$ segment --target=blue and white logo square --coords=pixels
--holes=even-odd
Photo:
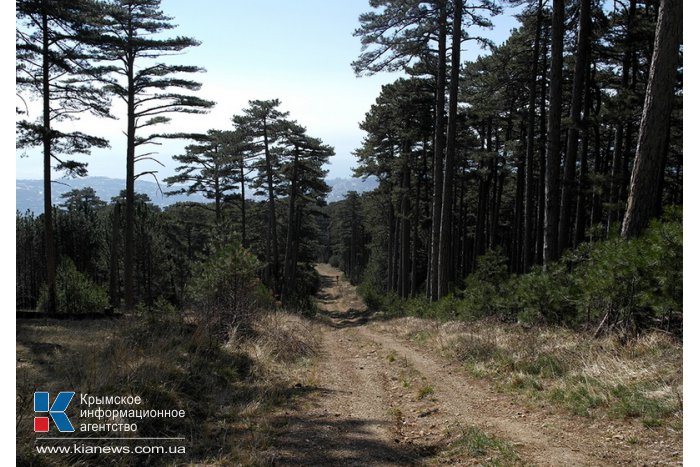
[[[49,416],[35,416],[34,421],[34,432],[48,432],[50,424],[49,417],[54,423],[60,432],[73,432],[75,431],[70,421],[65,412],[74,396],[76,392],[65,391],[58,394],[54,400],[53,404],[50,404],[50,396],[49,392],[34,392],[34,412],[38,414],[47,413]]]

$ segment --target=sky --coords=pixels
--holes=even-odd
[[[358,15],[371,10],[367,0],[296,0],[216,1],[162,0],[161,7],[164,13],[174,18],[173,23],[179,25],[169,34],[189,36],[201,41],[201,45],[188,49],[180,56],[174,57],[174,63],[195,65],[205,68],[206,72],[190,76],[203,84],[199,96],[218,103],[207,115],[173,115],[172,124],[153,128],[165,132],[205,132],[209,129],[231,129],[231,116],[241,112],[249,100],[279,98],[282,110],[290,111],[290,117],[307,128],[309,134],[334,147],[336,154],[327,168],[330,178],[351,176],[355,162],[351,153],[360,146],[364,133],[357,126],[378,96],[382,85],[396,80],[402,73],[383,73],[368,77],[356,78],[350,64],[361,52],[360,37],[353,37],[353,31],[359,26]],[[109,120],[84,117],[74,126],[82,131],[107,138],[112,148],[97,150],[85,158],[90,175],[125,178],[125,120]],[[158,152],[157,157],[166,167],[147,161],[138,164],[137,171],[158,170],[158,179],[172,175],[177,164],[171,156],[183,153],[188,141],[165,141],[162,146],[147,148]],[[16,179],[42,179],[41,158],[38,149],[16,153]],[[504,14],[494,19],[495,28],[485,34],[497,43],[503,42],[517,22],[510,14]],[[463,56],[466,61],[486,52],[470,42],[463,45]],[[113,112],[116,116],[125,114],[124,107],[115,101]],[[30,105],[30,112],[39,117],[39,108]]]

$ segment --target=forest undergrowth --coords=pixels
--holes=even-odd
[[[17,322],[17,465],[68,465],[99,463],[103,465],[143,465],[144,456],[108,456],[96,454],[38,455],[35,450],[36,433],[32,431],[33,406],[32,395],[37,388],[54,393],[69,389],[99,397],[113,395],[138,395],[144,400],[140,408],[185,410],[183,418],[124,420],[137,423],[138,431],[126,435],[147,437],[185,436],[186,454],[151,456],[145,461],[154,465],[168,465],[174,463],[200,463],[211,465],[250,464],[271,440],[270,415],[275,408],[292,406],[297,398],[307,391],[304,378],[318,348],[317,333],[312,330],[313,324],[296,315],[278,311],[262,315],[245,332],[233,329],[226,341],[220,344],[212,328],[186,315],[170,313],[134,316],[117,320],[75,321],[63,320],[23,320]],[[78,417],[78,409],[74,407],[68,413],[75,423],[105,423],[105,419],[89,419]]]
[[[682,344],[672,336],[661,332],[649,332],[636,339],[621,343],[617,336],[611,335],[596,339],[563,327],[531,326],[488,319],[470,321],[442,321],[413,317],[405,317],[378,322],[379,328],[459,363],[473,376],[493,384],[501,391],[521,395],[533,408],[555,406],[573,415],[595,419],[626,419],[650,429],[668,430],[682,434],[683,398]]]

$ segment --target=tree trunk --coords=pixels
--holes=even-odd
[[[583,133],[581,139],[581,159],[579,179],[574,242],[574,247],[584,241],[587,219],[590,218],[586,215],[589,208],[588,198],[589,198],[588,153],[590,136],[589,125],[589,117],[592,98],[591,91],[595,67],[591,70],[589,67],[584,88],[586,89],[584,98],[582,123],[583,127]]]
[[[284,286],[283,295],[285,299],[288,299],[294,287],[293,279],[295,275],[296,261],[295,263],[293,252],[294,241],[297,234],[295,230],[295,223],[296,215],[295,206],[297,194],[297,185],[299,153],[299,147],[294,147],[294,159],[292,169],[291,185],[290,190],[288,212],[288,225],[285,249],[284,278]]]
[[[422,183],[425,173],[424,171],[422,175],[416,167],[416,193],[412,216],[412,234],[411,257],[410,297],[415,297],[417,293],[418,281],[418,252],[419,236],[420,214],[420,209],[422,190]],[[427,164],[427,136],[423,140],[422,152],[423,170],[425,171]]]
[[[488,204],[488,200],[490,181],[483,175],[484,167],[484,160],[483,156],[479,162],[478,170],[479,186],[478,200],[476,217],[474,247],[474,251],[472,265],[472,271],[476,264],[477,258],[485,252],[485,236],[486,214]],[[486,129],[482,129],[482,155],[485,148],[487,153],[490,152],[490,132]]]
[[[534,197],[536,189],[534,182],[533,170],[535,146],[535,126],[536,108],[537,80],[540,49],[540,40],[542,25],[542,8],[543,0],[539,0],[536,23],[536,30],[533,47],[532,65],[529,83],[529,98],[528,102],[526,151],[525,164],[524,196],[525,200],[524,213],[524,225],[522,235],[522,272],[528,272],[533,262],[534,249],[532,244],[533,236],[533,223],[536,218],[534,211]],[[520,220],[516,210],[517,229],[520,229]],[[520,255],[516,256],[516,261],[520,261]],[[516,266],[514,270],[519,270]]]
[[[400,210],[399,255],[399,278],[398,276],[399,295],[403,298],[408,298],[409,294],[410,246],[410,171],[406,157],[410,157],[410,142],[408,142],[403,152],[404,162],[402,170]]]
[[[124,257],[124,286],[125,306],[127,311],[133,310],[135,305],[134,296],[134,254],[135,192],[135,133],[136,129],[135,114],[134,57],[130,54],[127,67],[128,71],[127,134],[126,189],[126,198],[125,202],[126,214]]]
[[[118,254],[120,207],[119,201],[114,206],[112,214],[111,236],[110,249],[110,303],[113,308],[117,308],[120,304],[118,274],[119,274],[118,260],[119,262]]]
[[[267,185],[268,193],[269,213],[268,218],[270,233],[269,231],[271,246],[271,258],[268,256],[268,261],[271,265],[273,282],[275,291],[279,291],[280,282],[279,271],[279,249],[277,233],[277,226],[275,202],[272,166],[271,155],[269,150],[268,135],[268,129],[267,122],[263,121],[263,130],[265,157]]]
[[[525,209],[528,207],[527,195],[523,195],[529,183],[532,190],[532,157],[530,158],[529,173],[527,173],[528,169],[528,155],[526,150],[525,158],[519,150],[516,162],[516,185],[515,206],[512,226],[511,259],[511,271],[517,273],[523,271],[526,261],[527,253],[524,251],[526,247],[525,239],[529,237],[526,229],[530,229],[532,224],[527,218],[523,219],[523,198],[525,198]],[[528,115],[528,126],[532,123],[534,127],[534,115],[531,123]],[[529,132],[529,128],[525,131],[521,131],[521,136],[525,133]],[[530,214],[532,209],[532,199],[530,199]],[[530,248],[529,241],[526,248]],[[530,198],[533,192],[529,192]],[[531,178],[527,180],[528,175]]]
[[[661,0],[650,73],[646,93],[626,212],[622,227],[622,237],[627,238],[637,237],[648,224],[654,212],[660,174],[663,170],[663,157],[673,104],[678,60],[678,51],[682,36],[682,2],[675,0]]]
[[[619,115],[615,128],[615,135],[609,198],[609,207],[606,230],[609,235],[614,224],[621,221],[623,208],[621,206],[625,186],[630,180],[624,175],[627,171],[625,160],[629,157],[625,152],[625,146],[629,149],[632,128],[628,121],[625,126],[625,120],[631,118],[627,109],[625,108],[623,115]],[[624,91],[630,88],[630,68],[632,67],[633,43],[631,28],[636,9],[636,0],[630,0],[627,24],[627,34],[625,41],[622,63],[621,87]]]
[[[587,72],[590,28],[590,0],[580,0],[580,6],[576,58],[571,101],[570,118],[564,167],[564,175],[561,194],[561,202],[558,238],[558,254],[571,246],[571,222],[574,200],[574,192],[576,180],[576,166],[579,138],[579,130],[581,126],[581,116],[584,93],[584,83]]]
[[[454,166],[456,147],[456,130],[457,107],[459,84],[460,60],[462,13],[462,0],[455,0],[454,5],[452,43],[451,72],[449,96],[449,109],[447,139],[446,155],[445,159],[441,217],[440,224],[438,282],[438,297],[443,297],[448,293],[450,248],[452,223]]]
[[[394,291],[394,280],[393,280],[395,273],[394,250],[395,236],[395,221],[394,208],[391,196],[391,190],[390,187],[387,191],[388,205],[388,224],[389,228],[387,250],[387,292]]]
[[[543,256],[545,266],[558,258],[559,184],[561,132],[562,94],[563,44],[565,11],[564,10],[564,0],[553,0],[552,7],[552,41],[551,50],[552,60],[550,74],[550,86],[549,93],[550,109],[548,119],[548,138],[545,192],[545,234]]]
[[[246,227],[246,211],[245,188],[244,158],[245,157],[241,156],[241,166],[240,170],[241,182],[241,222],[242,240],[242,244],[243,248],[247,248]]]
[[[547,86],[547,75],[548,67],[547,60],[548,54],[547,33],[543,30],[543,43],[541,84],[540,105],[539,158],[539,165],[537,213],[536,244],[535,259],[538,264],[543,264],[543,257],[545,230],[545,212],[546,164],[547,130],[546,108]]]
[[[57,312],[56,276],[57,262],[53,228],[52,194],[52,184],[51,151],[52,143],[51,139],[50,88],[49,75],[50,71],[49,54],[49,33],[48,16],[45,12],[42,16],[42,89],[43,111],[43,132],[42,136],[43,150],[44,225],[44,237],[46,257],[47,279],[47,295],[46,312],[52,314]]]
[[[496,228],[498,221],[497,197],[499,181],[498,169],[499,167],[499,132],[498,121],[494,128],[494,150],[490,160],[491,168],[491,172],[490,179],[493,180],[492,191],[490,197],[489,213],[488,236],[488,245],[491,250],[495,247],[495,240]]]
[[[446,48],[447,26],[447,2],[443,0],[439,2],[440,8],[438,40],[438,65],[436,81],[434,155],[433,166],[433,194],[429,276],[428,297],[433,301],[438,299],[438,286],[439,246],[441,222],[443,183],[443,156],[445,144],[445,118],[444,114],[446,77]]]

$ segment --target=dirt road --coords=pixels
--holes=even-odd
[[[545,406],[533,411],[532,404],[522,405],[510,394],[497,391],[486,383],[470,376],[459,366],[421,349],[416,345],[380,331],[372,323],[372,317],[353,287],[344,280],[335,280],[343,273],[327,265],[320,265],[316,268],[322,276],[323,286],[318,298],[322,316],[327,323],[322,330],[323,350],[317,366],[309,403],[283,414],[283,434],[275,439],[270,458],[277,465],[356,465],[369,466],[430,464],[463,465],[485,464],[563,466],[667,463],[649,460],[643,447],[625,445],[607,436],[601,422],[563,414]]]

